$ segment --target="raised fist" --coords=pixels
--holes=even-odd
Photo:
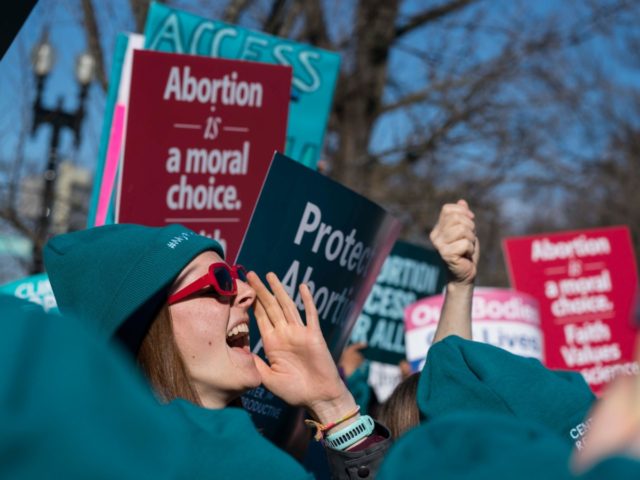
[[[442,207],[438,221],[429,237],[450,270],[451,281],[466,284],[472,284],[476,276],[480,250],[479,241],[475,232],[474,215],[465,200],[460,200],[454,204],[446,204]]]

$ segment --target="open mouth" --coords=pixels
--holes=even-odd
[[[249,326],[245,323],[241,323],[230,330],[227,334],[226,341],[228,345],[232,348],[239,348],[249,350]]]

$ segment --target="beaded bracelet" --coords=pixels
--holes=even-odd
[[[357,408],[350,412],[338,420],[334,422],[330,422],[326,424],[323,424],[317,421],[309,419],[305,419],[305,423],[309,428],[316,427],[316,432],[314,436],[315,440],[319,441],[323,438],[325,433],[333,428],[349,419],[353,418],[358,414],[360,410],[360,405]]]

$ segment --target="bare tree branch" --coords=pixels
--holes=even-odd
[[[300,16],[303,10],[303,4],[306,3],[302,0],[292,0],[292,4],[287,10],[281,27],[279,31],[279,36],[286,38],[290,36],[297,23],[299,23],[301,19]]]
[[[310,43],[319,47],[329,49],[333,48],[328,35],[326,27],[326,21],[323,7],[320,0],[305,0],[303,3],[305,11],[306,21],[306,40]]]
[[[269,14],[263,25],[263,30],[267,33],[274,35],[279,35],[279,33],[284,24],[285,16],[287,8],[287,0],[274,0],[271,7]]]
[[[395,38],[398,38],[415,29],[424,25],[429,22],[437,20],[463,9],[478,1],[476,0],[454,0],[449,3],[444,4],[431,9],[428,9],[415,15],[402,25],[396,27],[395,34]]]
[[[87,33],[87,42],[89,50],[96,62],[96,78],[104,91],[108,90],[108,79],[106,71],[103,52],[100,43],[100,32],[94,8],[91,0],[81,0],[85,28]]]
[[[28,239],[32,241],[36,240],[36,236],[32,227],[25,222],[23,220],[18,214],[14,208],[8,207],[0,209],[0,218],[7,221],[11,226],[14,229]]]
[[[151,0],[129,0],[130,5],[135,21],[136,28],[136,32],[141,33],[143,32]],[[160,3],[164,3],[163,0],[155,0]]]
[[[243,12],[248,6],[250,2],[249,0],[230,0],[225,9],[222,18],[223,21],[229,23],[238,23],[239,19]]]

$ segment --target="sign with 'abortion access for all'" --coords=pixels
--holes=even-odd
[[[285,153],[296,161],[314,169],[321,154],[323,140],[339,71],[340,58],[338,54],[307,45],[192,14],[157,3],[151,3],[145,27],[145,49],[223,58],[254,61],[289,66],[293,69],[292,89],[289,110],[290,122],[287,131],[286,149]]]
[[[303,304],[298,289],[299,284],[306,283],[313,295],[323,333],[334,359],[340,355],[384,261],[396,240],[401,225],[396,219],[379,206],[332,180],[280,154],[275,155],[238,257],[236,261],[262,276],[269,272],[276,272],[304,318]],[[285,444],[294,426],[291,422],[296,418],[290,407],[261,387],[243,396],[243,405],[252,415],[256,423],[270,439],[281,445]],[[253,352],[264,356],[257,326],[252,319],[250,334]]]
[[[397,241],[385,262],[371,291],[351,335],[351,343],[365,342],[367,346],[362,352],[366,358],[379,362],[396,365],[405,358],[404,309],[409,305],[422,298],[440,293],[446,281],[446,268],[437,251],[402,241]]]
[[[134,55],[124,153],[117,209],[117,222],[122,223],[137,223],[154,226],[181,223],[201,234],[215,238],[223,245],[228,258],[234,258],[237,253],[274,152],[284,147],[291,76],[289,67],[135,50]]]
[[[640,368],[633,358],[635,332],[632,322],[635,295],[638,285],[635,257],[628,228],[624,226],[510,238],[503,241],[512,284],[516,289],[529,293],[537,299],[540,304],[542,323],[545,341],[546,363],[548,367],[580,371],[595,392],[600,392],[604,386],[618,374],[638,373]]]
[[[538,305],[535,299],[527,294],[510,290],[493,288],[476,288],[474,291],[472,313],[472,339],[499,347],[518,355],[535,358],[542,361],[544,357],[543,342]],[[413,370],[418,371],[422,369],[428,350],[433,342],[444,300],[444,295],[437,295],[418,301],[405,309],[405,318],[407,358]]]

